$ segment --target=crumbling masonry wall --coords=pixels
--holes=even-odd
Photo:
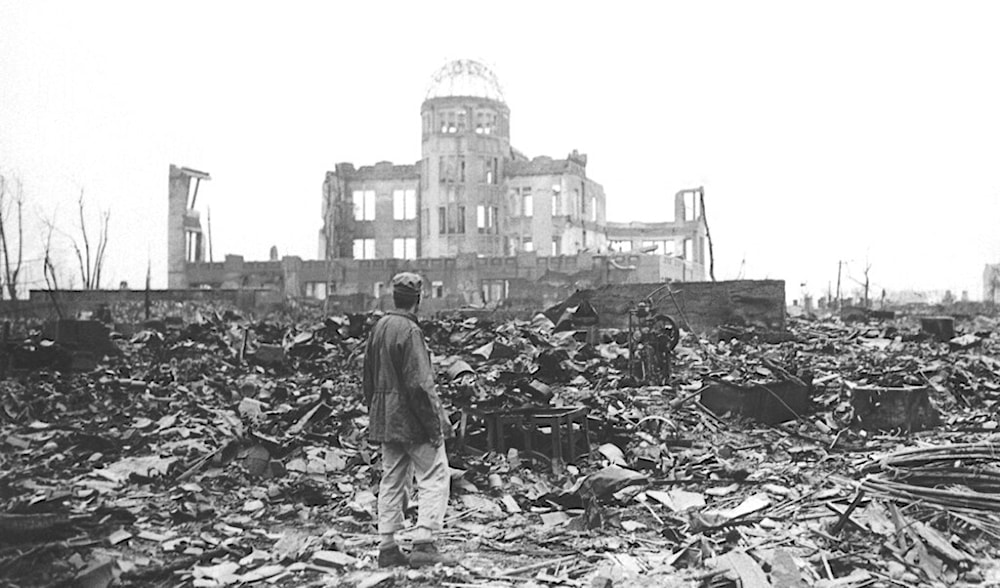
[[[681,326],[685,328],[685,318],[693,330],[703,332],[726,324],[784,331],[786,326],[785,285],[784,280],[742,280],[713,282],[677,282],[669,284],[673,299],[664,289],[653,296],[658,311],[676,319]],[[612,327],[625,328],[628,324],[628,310],[665,284],[649,283],[645,284],[615,284],[577,292],[565,302],[570,306],[587,299],[595,308],[599,316],[599,326],[606,328]]]
[[[168,189],[168,217],[167,240],[168,288],[181,289],[190,287],[187,272],[189,262],[205,262],[206,243],[202,231],[199,213],[194,207],[199,185],[202,179],[210,179],[209,174],[188,168],[169,165]],[[192,192],[191,180],[195,179],[195,186]]]

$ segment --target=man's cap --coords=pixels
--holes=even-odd
[[[393,292],[397,294],[402,294],[412,296],[420,296],[422,289],[423,281],[421,277],[415,273],[403,272],[393,277],[392,282]]]

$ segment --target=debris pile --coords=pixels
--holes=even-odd
[[[7,376],[0,384],[0,586],[221,586],[250,584],[336,586],[761,586],[974,585],[1000,582],[1000,466],[995,437],[1000,386],[1000,339],[995,318],[956,321],[950,334],[907,317],[853,322],[793,320],[783,337],[733,325],[708,338],[681,332],[664,385],[639,385],[629,351],[629,331],[603,330],[542,314],[525,321],[456,316],[421,321],[458,438],[449,448],[454,482],[442,545],[464,564],[425,570],[377,570],[375,515],[380,452],[366,442],[367,416],[359,385],[363,337],[378,314],[326,318],[305,311],[254,319],[229,310],[188,303],[163,317],[108,333],[113,350],[96,357],[94,365],[11,361],[12,355],[60,346],[43,327],[22,332],[5,349]]]

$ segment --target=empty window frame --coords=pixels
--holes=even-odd
[[[447,155],[439,157],[439,182],[453,182],[465,180],[464,156]]]
[[[698,210],[699,202],[698,195],[700,194],[696,191],[689,191],[684,193],[683,199],[684,213],[684,221],[690,222],[696,220],[699,216]]]
[[[202,238],[202,233],[195,231],[186,231],[186,261],[192,263],[204,261],[203,255]]]
[[[431,298],[442,298],[444,294],[444,290],[443,289],[444,285],[442,281],[431,281]]]
[[[354,259],[375,259],[375,240],[370,238],[365,239],[353,239],[353,255]]]
[[[609,243],[609,250],[616,252],[632,252],[632,242],[629,240],[611,240]]]
[[[598,218],[597,199],[596,197],[592,197],[591,202],[591,222],[597,222]]]
[[[476,115],[476,124],[475,133],[487,135],[495,133],[496,127],[496,114],[488,111],[479,111]]]
[[[529,252],[534,251],[534,245],[531,237],[524,237],[522,240],[522,251]]]
[[[393,238],[393,257],[396,259],[416,259],[416,238],[406,237],[408,238]]]
[[[414,189],[397,189],[393,191],[393,216],[394,220],[411,220],[416,218],[416,198]]]
[[[521,189],[522,215],[526,217],[533,217],[533,197],[531,187],[525,187]]]
[[[479,233],[484,234],[494,234],[499,233],[498,227],[499,223],[499,211],[498,207],[493,207],[482,205],[477,205],[477,228]]]
[[[509,294],[509,282],[506,280],[484,280],[482,283],[482,290],[483,300],[485,303],[494,302],[498,302],[506,298]]]
[[[551,256],[558,256],[562,254],[561,241],[560,237],[552,237]]]
[[[466,226],[466,222],[465,218],[466,210],[465,206],[451,206],[439,207],[439,220],[440,224],[439,231],[440,234],[446,234],[465,233]]]
[[[311,298],[319,300],[325,300],[327,296],[327,284],[324,282],[306,282],[305,287],[305,295],[307,298]]]
[[[354,217],[356,221],[370,221],[375,219],[375,194],[374,190],[353,190],[352,197],[354,209]]]
[[[443,111],[439,113],[440,131],[443,134],[454,134],[458,132],[457,118],[457,113],[453,111]]]

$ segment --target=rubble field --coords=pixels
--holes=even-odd
[[[915,317],[855,321],[790,318],[787,334],[731,326],[702,337],[682,329],[663,385],[644,385],[629,362],[629,332],[574,328],[572,322],[541,314],[530,320],[492,320],[490,312],[421,319],[438,374],[438,386],[457,433],[448,443],[453,487],[440,548],[463,559],[454,567],[378,569],[375,524],[380,450],[369,444],[360,381],[364,335],[377,314],[328,317],[308,308],[255,318],[227,309],[189,303],[157,307],[157,318],[111,334],[108,348],[99,352],[50,339],[38,325],[17,321],[4,348],[4,377],[0,384],[0,586],[195,586],[444,586],[725,587],[1000,586],[1000,446],[997,405],[1000,395],[1000,336],[996,317],[963,317],[945,338]]]

